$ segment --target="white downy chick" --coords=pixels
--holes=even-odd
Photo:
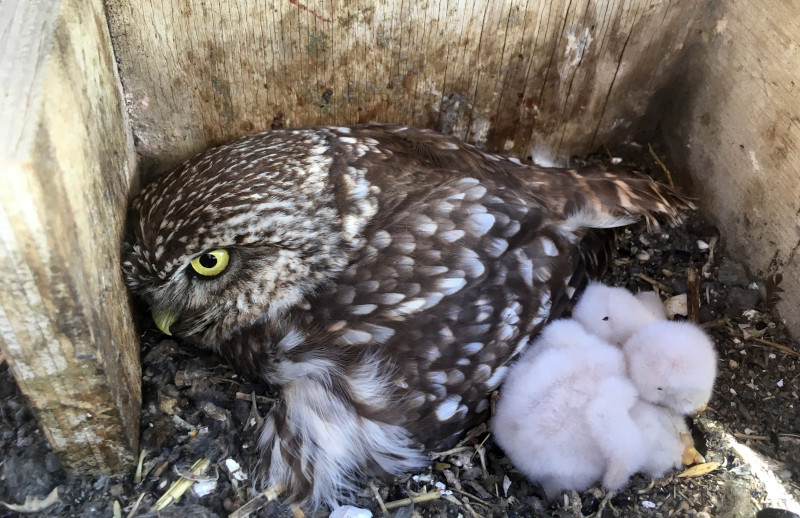
[[[593,281],[586,287],[573,312],[573,318],[584,326],[586,330],[611,344],[620,346],[636,331],[649,323],[659,319],[663,312],[663,304],[660,313],[649,295],[645,295],[643,300],[639,298],[624,288],[607,286]]]
[[[665,406],[680,415],[688,415],[701,410],[711,397],[716,372],[717,354],[709,337],[696,325],[686,322],[664,321],[655,321],[643,327],[631,336],[624,344],[622,349],[628,363],[628,375],[639,392],[641,398],[654,404]]]
[[[684,463],[689,464],[693,463],[695,455],[699,455],[694,448],[689,430],[682,416],[665,407],[640,400],[630,409],[630,417],[636,424],[644,439],[646,453],[642,456],[638,470],[654,478],[660,477],[669,470],[679,466]],[[688,454],[690,460],[685,460]]]
[[[637,403],[638,397],[636,389],[626,377],[610,376],[601,382],[596,388],[596,394],[588,406],[586,412],[587,424],[595,440],[596,447],[602,454],[605,460],[605,465],[601,483],[608,491],[616,491],[625,486],[631,476],[641,469],[649,454],[648,441],[639,425],[632,417],[630,412]]]
[[[651,313],[655,320],[668,320],[665,306],[658,294],[653,291],[645,291],[635,294],[636,299],[640,301],[645,308]]]
[[[558,320],[547,326],[518,362],[510,368],[501,392],[492,426],[495,439],[516,467],[528,477],[540,483],[549,497],[554,497],[563,489],[583,490],[602,477],[606,471],[607,455],[598,447],[594,432],[587,424],[587,409],[598,394],[598,387],[610,377],[625,378],[625,362],[621,351],[585,331],[579,323],[569,320]],[[617,410],[608,420],[613,422],[618,414],[626,415],[626,408]],[[632,385],[629,391],[635,395]]]

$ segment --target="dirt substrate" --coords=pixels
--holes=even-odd
[[[798,349],[768,308],[780,294],[773,281],[754,280],[732,257],[726,257],[714,228],[695,213],[679,228],[651,232],[639,225],[619,234],[615,264],[603,281],[636,291],[657,289],[663,298],[687,292],[687,270],[694,267],[699,273],[700,321],[714,340],[720,357],[718,378],[708,410],[693,423],[697,448],[720,467],[704,476],[680,479],[677,471],[655,482],[636,475],[626,490],[610,496],[598,488],[546,502],[540,488],[516,472],[485,430],[475,429],[458,448],[433,458],[429,469],[389,483],[372,481],[355,503],[381,517],[383,504],[390,508],[386,515],[397,517],[582,517],[586,516],[705,517],[746,518],[765,507],[789,508],[800,514],[800,368]],[[254,462],[259,424],[272,405],[265,388],[254,380],[244,380],[216,356],[178,344],[150,331],[143,336],[144,399],[141,446],[145,451],[141,482],[135,483],[133,474],[117,478],[70,478],[61,471],[5,365],[0,370],[0,500],[21,505],[30,496],[44,497],[57,487],[57,502],[32,516],[106,517],[115,515],[115,502],[119,505],[117,516],[145,515],[180,473],[187,473],[191,464],[202,457],[211,459],[209,493],[201,497],[192,491],[157,516],[228,516],[251,500],[247,481],[238,481],[225,465],[228,458],[238,462],[246,474]],[[258,501],[253,516],[293,517],[293,512],[277,503]],[[436,482],[447,490],[431,501],[392,508],[392,502],[437,491]],[[18,515],[0,504],[0,518]],[[793,516],[762,512],[758,518]],[[328,516],[321,510],[309,516]]]

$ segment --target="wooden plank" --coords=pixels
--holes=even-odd
[[[666,140],[672,147],[673,172],[686,172],[706,212],[714,216],[721,229],[729,254],[744,260],[758,278],[765,279],[776,271],[783,271],[782,300],[776,307],[796,338],[800,338],[800,182],[797,165],[800,161],[800,11],[793,2],[764,3],[753,0],[733,0],[719,3],[697,18],[700,23],[693,30],[699,37],[691,47],[681,74],[676,75],[675,84],[682,86],[667,96],[669,102],[663,109]]]
[[[633,136],[654,92],[664,85],[679,55],[699,0],[609,0],[431,0],[427,2],[308,0],[221,3],[213,0],[118,0],[107,3],[111,31],[143,169],[164,170],[207,147],[250,132],[267,129],[279,118],[287,125],[347,124],[370,121],[399,122],[440,129],[492,150],[507,151],[523,158],[536,154],[557,159],[593,151],[612,139],[617,142]]]
[[[0,3],[0,150],[0,167],[5,184],[0,191],[0,348],[64,467],[76,473],[116,472],[132,464],[137,446],[139,413],[141,404],[138,347],[119,264],[125,209],[134,169],[131,137],[127,135],[119,85],[101,0],[10,0]]]

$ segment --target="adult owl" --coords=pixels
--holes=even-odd
[[[359,126],[277,130],[246,137],[202,153],[146,187],[132,205],[133,241],[123,265],[127,286],[149,304],[158,328],[218,352],[244,374],[262,377],[282,394],[268,415],[261,436],[261,484],[283,487],[287,502],[308,507],[345,500],[366,474],[400,474],[427,465],[427,451],[449,447],[487,411],[487,395],[502,382],[509,361],[519,354],[548,319],[560,315],[586,271],[603,254],[602,229],[626,225],[642,217],[653,223],[657,215],[674,224],[692,203],[669,188],[632,173],[592,167],[577,170],[540,168],[486,152],[442,134],[403,126],[370,124]]]

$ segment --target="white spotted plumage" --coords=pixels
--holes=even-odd
[[[368,466],[379,466],[390,475],[424,465],[423,450],[451,446],[487,407],[486,395],[502,381],[509,358],[520,353],[546,320],[566,308],[569,277],[584,267],[583,255],[596,255],[583,240],[592,229],[628,222],[640,215],[652,222],[656,211],[674,223],[691,204],[671,190],[630,173],[599,170],[546,170],[487,153],[438,133],[401,126],[368,125],[284,130],[248,136],[201,154],[146,187],[132,206],[133,242],[123,267],[128,285],[157,311],[175,316],[170,331],[217,351],[245,374],[264,377],[284,394],[269,415],[262,436],[261,481],[285,486],[289,502],[311,506],[342,500]],[[191,273],[189,260],[215,248],[230,251],[230,263],[220,276],[204,280]],[[325,420],[333,432],[323,438],[320,412],[335,409]]]

